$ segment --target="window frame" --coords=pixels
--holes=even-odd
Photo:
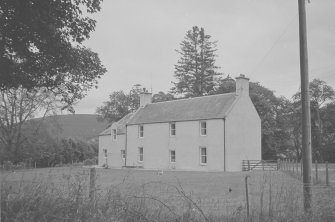
[[[121,159],[124,160],[126,159],[126,153],[125,149],[121,149]]]
[[[170,125],[170,136],[172,137],[176,136],[176,123],[175,122],[171,122]],[[172,125],[174,125],[174,129],[173,130]],[[174,132],[174,134],[171,133]]]
[[[207,136],[207,121],[200,121],[199,125],[200,127],[199,126],[200,130],[200,136]],[[204,129],[202,126],[202,125],[204,122],[205,126]],[[204,130],[205,134],[203,134],[203,130]]]
[[[172,163],[176,163],[176,150],[169,150],[169,162]],[[174,161],[172,161],[172,156],[174,156]],[[172,155],[172,152],[174,152],[174,155]]]
[[[117,139],[117,130],[116,129],[112,129],[112,135],[113,133],[112,137],[115,142]]]
[[[199,147],[199,161],[200,165],[205,165],[203,166],[207,165],[208,161],[208,156],[207,147],[203,146],[201,147]],[[203,149],[205,150],[205,154],[203,155],[202,151]],[[205,162],[203,162],[203,157],[205,157]]]
[[[107,158],[108,156],[107,149],[103,149],[104,158]]]
[[[139,163],[143,163],[144,161],[144,148],[142,147],[138,147],[138,161]]]
[[[144,125],[140,124],[142,125],[139,125],[138,130],[138,136],[139,138],[143,138],[144,136]]]

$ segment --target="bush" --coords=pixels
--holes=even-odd
[[[9,170],[13,169],[14,166],[12,162],[10,161],[4,161],[3,164],[5,170]]]
[[[86,166],[91,165],[96,165],[96,160],[98,159],[95,158],[91,158],[93,159],[87,159],[84,161],[84,165]]]
[[[108,167],[109,169],[108,164],[105,163],[101,166],[105,169],[108,169]]]

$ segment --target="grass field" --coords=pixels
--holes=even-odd
[[[228,215],[233,218],[245,218],[246,212],[246,194],[245,177],[248,176],[248,186],[250,209],[250,215],[256,222],[261,217],[275,216],[296,217],[303,215],[302,185],[299,180],[280,171],[261,171],[226,173],[222,172],[167,171],[162,172],[138,169],[97,169],[97,177],[96,184],[98,196],[103,199],[112,192],[114,198],[120,198],[122,203],[132,204],[136,203],[136,209],[142,212],[143,199],[147,200],[144,204],[151,209],[162,205],[177,214],[185,212],[201,210],[206,215]],[[83,193],[88,193],[87,189],[89,182],[89,168],[58,168],[27,170],[12,172],[2,172],[1,179],[3,184],[10,185],[13,193],[28,184],[44,183],[65,190],[71,190],[74,185],[83,187]],[[316,212],[325,206],[334,207],[335,187],[328,188],[315,186],[313,190],[314,195],[313,201]]]

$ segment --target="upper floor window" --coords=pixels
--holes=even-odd
[[[202,136],[206,136],[207,134],[207,125],[206,121],[201,121],[200,124],[200,135]]]
[[[113,129],[112,132],[113,136],[113,140],[116,140],[117,136],[117,132],[116,129]]]
[[[176,123],[170,123],[170,136],[175,136],[176,134]]]
[[[200,147],[200,164],[202,165],[206,165],[207,163],[207,148],[205,147]]]
[[[174,150],[170,150],[170,162],[174,163],[175,161],[176,163],[176,151]]]
[[[140,138],[144,137],[144,126],[143,125],[139,125],[139,136]]]
[[[139,147],[138,150],[138,160],[139,162],[143,162],[143,158],[144,160],[143,155],[143,147]]]

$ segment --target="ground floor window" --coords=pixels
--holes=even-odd
[[[200,164],[205,165],[207,164],[207,148],[205,147],[200,147]]]
[[[139,162],[143,162],[143,158],[144,160],[143,155],[143,147],[139,147],[138,150],[138,160]]]
[[[103,149],[104,157],[107,158],[107,149]]]
[[[170,150],[170,162],[174,163],[175,161],[176,163],[176,151],[174,150]]]
[[[124,159],[126,158],[126,154],[125,150],[121,150],[121,158]]]

